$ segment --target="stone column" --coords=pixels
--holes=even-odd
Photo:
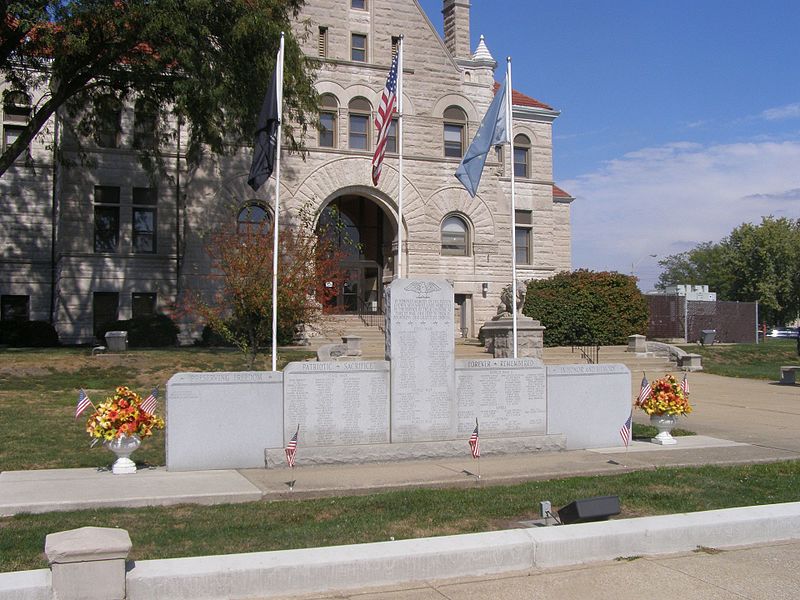
[[[113,528],[85,527],[77,529],[46,535],[45,552],[51,567],[53,595],[59,600],[124,600],[126,596],[126,560],[132,545],[127,530]]]

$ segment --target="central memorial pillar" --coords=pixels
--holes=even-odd
[[[386,359],[390,361],[391,398],[390,421],[391,443],[453,439],[456,435],[457,410],[455,401],[454,323],[454,293],[452,285],[447,280],[415,279],[395,279],[385,290],[386,338]]]

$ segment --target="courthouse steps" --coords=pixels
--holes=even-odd
[[[327,317],[322,327],[322,336],[314,339],[311,347],[315,348],[324,343],[340,343],[343,335],[356,335],[362,337],[362,357],[366,360],[380,360],[384,358],[385,348],[385,336],[378,326],[367,326],[357,315],[333,315]],[[670,362],[666,357],[652,355],[642,356],[627,352],[627,346],[601,346],[599,353],[599,363],[604,364],[624,364],[635,374],[646,372],[649,378],[671,371],[677,370],[674,362]],[[543,361],[549,365],[584,363],[579,350],[568,347],[544,348]],[[488,358],[487,350],[474,339],[455,338],[456,359],[481,358]]]

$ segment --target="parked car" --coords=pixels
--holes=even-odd
[[[800,328],[794,327],[774,327],[767,335],[768,337],[775,338],[783,338],[794,339],[800,337]]]

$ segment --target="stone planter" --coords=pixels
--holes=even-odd
[[[135,463],[129,457],[140,446],[141,442],[140,438],[136,435],[129,436],[124,435],[104,443],[105,447],[114,453],[118,457],[112,467],[113,474],[126,474],[135,473],[137,470]]]
[[[677,440],[671,435],[671,431],[677,424],[677,416],[673,415],[651,415],[650,420],[652,425],[656,427],[659,432],[656,437],[651,439],[651,442],[662,445],[672,445],[677,444]]]

